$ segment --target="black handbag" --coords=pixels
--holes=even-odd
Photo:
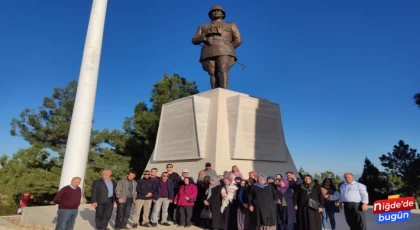
[[[311,198],[309,198],[308,205],[308,207],[318,211],[318,210],[320,207],[320,203],[315,200],[314,200]]]
[[[341,212],[339,207],[336,203],[334,206],[334,212],[336,213],[340,213]]]
[[[208,204],[207,207],[206,205],[202,211],[201,210],[200,217],[201,219],[205,219],[207,220],[212,219],[212,213],[210,209],[210,207]]]

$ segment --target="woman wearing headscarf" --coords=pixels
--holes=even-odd
[[[296,216],[297,218],[296,230],[322,230],[320,213],[322,212],[324,205],[324,198],[322,194],[321,187],[313,182],[312,176],[308,175],[304,175],[304,182],[300,185],[298,185],[294,195],[294,207],[297,212]]]
[[[224,178],[223,183],[223,188],[221,193],[222,195],[222,203],[221,212],[223,213],[224,219],[224,230],[231,230],[235,229],[237,225],[236,220],[236,206],[234,206],[236,203],[236,195],[238,188],[235,181],[233,174],[230,178]]]
[[[277,229],[280,230],[292,230],[294,229],[294,225],[296,222],[296,214],[294,209],[293,200],[293,193],[294,195],[293,189],[289,188],[289,183],[287,179],[285,178],[276,179],[277,185],[276,189],[279,195],[280,204],[277,205],[277,219],[279,224]]]
[[[224,229],[223,215],[221,211],[222,203],[222,198],[221,194],[222,190],[222,185],[220,185],[220,182],[217,177],[211,177],[209,181],[209,187],[206,192],[206,200],[204,200],[204,205],[209,206],[212,213],[211,228],[212,229]]]
[[[248,198],[250,203],[249,209],[251,213],[251,218],[255,218],[256,224],[256,229],[263,230],[276,230],[277,222],[276,208],[276,204],[280,202],[278,199],[278,194],[275,190],[274,187],[267,183],[267,177],[262,174],[257,177],[257,182],[252,188]]]
[[[257,179],[257,175],[256,171],[250,171],[248,175],[249,175],[249,179],[251,179],[251,178],[256,180]]]
[[[335,217],[334,218],[335,212],[335,201],[339,199],[340,198],[340,194],[335,187],[331,178],[325,178],[322,183],[321,188],[322,189],[325,200],[324,201],[324,208],[322,211],[322,224],[324,229],[328,229],[328,218],[330,219],[331,229],[335,230],[336,226]]]

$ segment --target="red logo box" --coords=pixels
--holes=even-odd
[[[402,198],[391,199],[383,200],[379,200],[374,202],[373,207],[373,214],[376,214],[388,212],[395,212],[414,209],[415,204],[414,197],[404,197]]]

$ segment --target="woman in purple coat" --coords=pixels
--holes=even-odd
[[[279,195],[280,204],[277,205],[277,219],[279,224],[278,225],[277,229],[280,230],[292,230],[294,229],[294,225],[296,222],[296,216],[293,204],[293,189],[289,188],[289,183],[287,179],[285,178],[279,178],[281,179],[277,179],[277,183],[276,187]]]

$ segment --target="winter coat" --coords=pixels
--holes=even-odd
[[[179,206],[194,206],[194,202],[190,202],[185,199],[185,197],[188,197],[190,200],[195,199],[196,199],[197,195],[197,185],[191,183],[187,185],[181,185],[180,189],[175,198],[176,205]]]
[[[155,188],[156,185],[154,181],[149,178],[148,179],[144,178],[137,180],[137,199],[146,200],[151,200],[153,196],[147,197],[146,196],[149,192],[152,193],[154,192]]]

